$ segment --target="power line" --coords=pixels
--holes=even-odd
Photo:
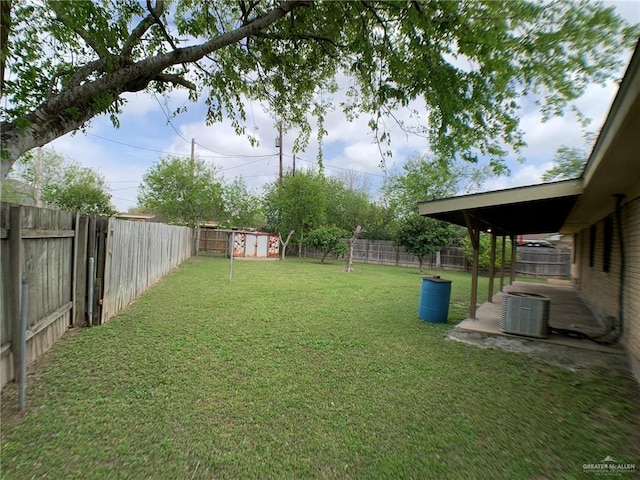
[[[197,145],[211,152],[219,155],[219,157],[210,156],[204,158],[252,158],[272,156],[276,156],[276,154],[251,155],[243,155],[225,154],[215,151],[207,147],[196,141]]]
[[[273,155],[269,155],[250,162],[239,165],[231,166],[233,167],[228,167],[221,169],[221,171],[225,171],[250,165],[261,161],[268,157],[275,156]]]
[[[95,134],[87,132],[87,135],[95,137],[105,141],[137,149],[155,152],[178,157],[189,157],[189,154],[185,154],[153,149],[111,139]],[[220,156],[204,155],[197,155],[201,158],[214,159],[249,158],[259,158],[274,157],[278,154],[252,155],[236,155],[229,154]],[[197,142],[196,142],[198,145],[203,146]]]
[[[325,162],[324,167],[325,168],[327,168],[353,172],[365,175],[369,175],[373,176],[382,177],[384,178],[384,175],[370,172],[362,171],[341,167],[331,165],[327,165]],[[296,160],[299,160],[310,164],[314,164],[317,162],[313,162],[305,159],[298,156],[296,156]]]
[[[164,107],[155,93],[151,94],[156,100],[160,107],[163,113],[166,118],[168,123],[178,136],[186,142],[190,144],[191,142],[181,135],[180,133],[173,124],[168,114],[165,110]]]
[[[139,187],[137,186],[132,186],[134,187],[129,187],[117,188],[113,189],[115,188],[108,189],[106,190],[111,192],[118,191],[127,190],[136,189]]]

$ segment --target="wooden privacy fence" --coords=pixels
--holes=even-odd
[[[0,209],[0,260],[1,264],[0,307],[0,388],[18,376],[19,330],[21,311],[21,283],[23,278],[27,279],[28,289],[26,308],[27,327],[26,362],[31,363],[51,347],[70,326],[97,325],[107,321],[167,273],[193,254],[194,236],[192,229],[153,223],[141,223],[118,219],[76,215],[69,212],[1,203]]]
[[[165,275],[193,254],[194,231],[190,228],[153,223],[134,222],[109,218],[107,250],[104,278],[104,295],[102,309],[102,322],[104,323],[138,297]]]
[[[571,250],[540,247],[517,247],[517,258],[516,273],[522,276],[526,276],[569,279],[571,276]]]
[[[354,261],[358,262],[409,267],[419,267],[419,259],[414,255],[409,253],[402,247],[392,241],[380,240],[357,239],[354,245]],[[442,268],[448,270],[466,271],[467,263],[461,249],[456,247],[447,247],[438,254],[425,255],[423,264],[424,268]],[[311,247],[302,245],[302,256],[322,258],[322,252]],[[288,251],[290,255],[295,255],[299,250],[298,244],[289,244]]]
[[[565,249],[526,247],[517,247],[516,275],[523,276],[566,279],[570,278],[570,269],[571,255],[570,250]],[[381,264],[408,267],[419,267],[418,257],[409,253],[402,247],[391,241],[362,239],[357,239],[354,246],[354,261],[365,263]],[[438,254],[425,255],[423,266],[427,268],[441,268],[445,270],[466,271],[471,267],[460,247],[447,247]],[[302,255],[306,257],[322,258],[322,252],[311,247],[302,245]],[[299,245],[290,245],[288,251],[293,255],[297,254]]]

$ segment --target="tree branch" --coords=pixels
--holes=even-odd
[[[9,33],[11,26],[11,1],[4,1],[0,0],[0,99],[4,90],[5,66],[9,50],[8,43]]]
[[[319,43],[328,43],[337,49],[346,48],[346,45],[342,45],[337,43],[330,38],[318,35],[308,34],[293,34],[287,37],[279,35],[263,33],[257,33],[255,37],[281,41],[300,41],[298,40],[306,41],[310,40],[315,41]]]
[[[133,87],[144,86],[156,77],[162,74],[163,70],[173,65],[196,62],[212,52],[236,43],[248,36],[254,35],[273,24],[297,8],[310,5],[312,0],[286,0],[272,10],[256,18],[249,23],[234,30],[219,35],[204,43],[175,50],[142,60],[136,63],[122,66],[94,80],[88,81],[63,91],[49,98],[29,113],[15,121],[0,124],[0,144],[5,155],[2,159],[2,179],[10,167],[25,151],[44,144],[69,132],[77,129],[94,116],[105,111],[111,103],[105,101],[107,97],[115,100],[122,93]],[[85,66],[71,77],[74,83],[80,82],[92,72],[97,71],[112,59],[118,59],[107,52],[103,52],[108,56]],[[188,86],[185,80],[178,80],[174,77],[163,77],[181,85]],[[30,126],[24,128],[25,119]]]
[[[171,83],[177,86],[178,85],[182,86],[191,90],[198,90],[195,84],[183,78],[176,74],[165,74],[161,73],[161,74],[155,76],[152,80],[153,80],[165,83]]]
[[[81,67],[75,72],[67,82],[64,89],[67,90],[78,86],[92,73],[96,71],[101,70],[105,67],[107,62],[106,59],[97,59],[99,60],[92,61]]]
[[[156,0],[156,7],[151,7],[151,0],[147,0],[147,7],[151,15],[160,29],[163,35],[167,41],[174,50],[177,50],[178,48],[174,41],[168,33],[160,17],[164,11],[164,0]]]
[[[180,48],[124,67],[114,72],[86,84],[81,85],[50,98],[35,110],[55,111],[68,108],[78,103],[86,101],[100,92],[122,89],[126,85],[139,79],[146,78],[150,79],[172,65],[196,62],[206,55],[232,44],[236,43],[247,36],[255,35],[260,31],[274,23],[296,8],[309,5],[309,0],[291,0],[283,2],[280,6],[257,18],[247,25],[220,35],[204,43],[184,48]]]
[[[100,59],[105,58],[110,55],[107,49],[99,45],[91,35],[85,30],[74,25],[70,18],[60,11],[58,2],[50,2],[49,5],[55,15],[55,19],[64,25],[75,33],[97,54]]]
[[[138,24],[132,31],[125,43],[121,51],[121,56],[127,61],[131,61],[131,56],[133,49],[140,41],[145,32],[156,22],[154,18],[150,13],[142,20]]]

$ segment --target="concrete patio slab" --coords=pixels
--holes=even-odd
[[[542,295],[550,298],[550,316],[549,323],[552,328],[567,330],[577,330],[592,336],[602,335],[607,330],[581,299],[574,286],[565,285],[519,282],[504,287],[505,292],[521,292]],[[501,292],[493,296],[493,301],[485,303],[476,310],[476,319],[466,319],[456,326],[453,333],[454,339],[463,340],[466,334],[470,340],[474,337],[467,334],[476,334],[475,338],[502,337],[515,339],[530,342],[538,342],[601,352],[619,354],[623,353],[623,348],[618,345],[603,345],[585,338],[578,338],[552,333],[545,339],[508,334],[501,331],[500,326],[502,310],[502,300],[505,295]]]

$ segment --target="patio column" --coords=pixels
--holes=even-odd
[[[492,228],[491,235],[491,246],[490,257],[489,274],[488,295],[488,299],[487,301],[491,303],[493,298],[494,283],[495,271],[496,247],[496,233]]]
[[[504,268],[506,260],[506,236],[502,234],[502,248],[501,255],[500,278],[500,292],[503,292],[504,284]]]
[[[478,271],[479,249],[479,240],[480,232],[479,223],[477,218],[472,218],[468,211],[463,211],[464,216],[473,250],[472,277],[471,294],[469,312],[469,319],[476,319],[476,314],[478,282]]]
[[[510,285],[512,285],[515,280],[516,266],[516,238],[515,234],[510,236],[511,242],[511,264],[510,281]]]

